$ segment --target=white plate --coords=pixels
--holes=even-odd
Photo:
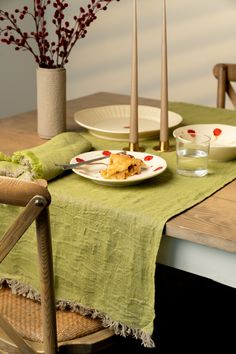
[[[236,126],[227,125],[221,124],[198,124],[185,126],[175,129],[173,133],[174,137],[179,133],[186,132],[190,134],[194,132],[200,134],[204,134],[210,136],[211,140],[210,143],[210,147],[209,158],[213,160],[224,161],[228,161],[232,160],[236,158]]]
[[[120,150],[112,150],[106,151],[103,150],[99,151],[93,151],[81,154],[74,157],[69,163],[74,163],[83,160],[87,160],[102,156],[107,154],[108,158],[99,162],[93,163],[89,165],[83,165],[79,168],[73,169],[73,172],[81,176],[100,184],[112,186],[125,186],[130,185],[137,184],[145,180],[156,176],[160,174],[165,170],[167,166],[166,161],[162,158],[158,156],[145,153],[137,152],[126,152],[131,155],[132,155],[136,158],[142,159],[148,167],[147,169],[143,169],[141,173],[138,175],[131,176],[124,180],[108,179],[104,179],[100,174],[100,170],[106,168],[109,162],[109,157],[110,153],[118,153]]]
[[[88,129],[91,134],[101,138],[110,140],[127,141],[129,138],[130,110],[130,105],[112,105],[110,106],[105,106],[86,109],[76,112],[74,116],[75,122],[81,126]],[[155,137],[160,129],[160,109],[155,107],[149,106],[139,105],[139,139],[145,139]],[[174,127],[182,122],[182,118],[179,114],[169,111],[169,128]]]

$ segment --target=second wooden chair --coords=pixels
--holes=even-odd
[[[213,73],[218,82],[217,91],[217,107],[220,108],[225,108],[226,104],[226,100],[227,94],[230,99],[230,100],[233,105],[235,109],[236,107],[236,94],[235,90],[232,85],[232,82],[236,82],[236,64],[220,63],[219,63],[215,65],[213,69]]]

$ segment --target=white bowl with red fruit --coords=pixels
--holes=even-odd
[[[203,134],[209,136],[211,139],[210,144],[210,148],[209,157],[211,160],[224,161],[228,161],[232,160],[236,158],[236,126],[227,125],[223,124],[195,124],[191,125],[185,126],[178,128],[173,131],[173,137],[182,133],[187,133],[193,136],[193,134]]]

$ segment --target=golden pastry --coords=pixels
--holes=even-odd
[[[147,168],[146,164],[140,159],[138,159],[131,155],[117,154],[111,154],[110,157],[109,165],[108,165],[107,169],[101,170],[100,173],[103,178],[108,179],[125,179],[130,176],[132,176],[136,174],[140,174],[142,168]]]

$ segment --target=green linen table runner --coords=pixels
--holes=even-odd
[[[144,345],[152,347],[153,343],[151,337],[153,331],[155,287],[155,268],[164,225],[168,219],[198,203],[231,181],[236,178],[236,160],[227,162],[209,162],[209,175],[201,178],[184,177],[176,174],[176,161],[175,152],[158,153],[153,150],[153,146],[157,145],[158,139],[139,142],[146,147],[146,152],[162,156],[167,162],[168,168],[160,175],[141,184],[127,187],[119,187],[103,186],[72,173],[61,178],[55,179],[49,183],[49,189],[52,196],[52,203],[50,207],[54,258],[56,295],[59,307],[69,306],[72,310],[99,316],[103,319],[104,325],[112,327],[118,334],[131,335],[141,339]],[[38,285],[35,274],[36,245],[33,237],[21,239],[15,250],[2,264],[0,271],[0,279],[7,279],[10,286],[18,293],[25,293],[30,297],[37,298]],[[236,125],[236,112],[182,103],[171,103],[169,109],[183,115],[184,120],[183,125],[202,123],[218,123]],[[99,139],[86,132],[82,136],[97,150],[122,149],[127,143]],[[18,211],[15,207],[2,207],[0,230],[4,230],[9,222]],[[30,234],[35,230],[31,227]]]

